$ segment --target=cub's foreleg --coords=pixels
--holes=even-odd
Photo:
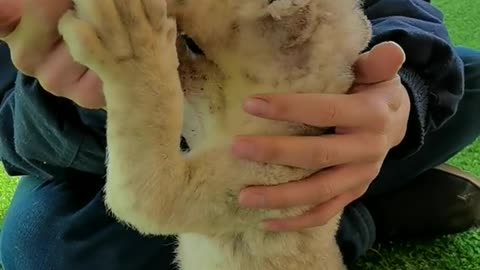
[[[107,205],[118,218],[145,233],[166,234],[178,232],[181,221],[171,215],[177,211],[182,211],[182,192],[187,184],[187,167],[179,149],[182,121],[183,95],[177,71],[178,62],[175,44],[176,38],[176,25],[174,19],[168,18],[165,1],[151,0],[77,0],[76,11],[69,11],[61,18],[59,29],[75,60],[96,72],[103,82],[103,88],[106,100],[107,122],[108,160],[107,182],[105,189]]]

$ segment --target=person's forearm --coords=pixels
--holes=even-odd
[[[463,63],[456,53],[450,39],[445,25],[443,21],[443,15],[426,1],[420,0],[370,0],[365,2],[365,11],[372,23],[374,35],[370,46],[389,40],[397,42],[403,49],[406,55],[406,61],[399,74],[409,93],[411,104],[411,113],[407,133],[402,144],[392,150],[391,154],[396,157],[404,157],[413,153],[421,147],[426,134],[441,127],[455,112],[459,102],[463,95],[464,80],[463,71]]]

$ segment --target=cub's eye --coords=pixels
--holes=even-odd
[[[185,43],[186,46],[188,50],[189,50],[193,53],[199,55],[204,55],[204,53],[198,45],[189,37],[185,35],[183,35],[182,38],[184,39]]]

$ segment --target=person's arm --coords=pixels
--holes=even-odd
[[[60,38],[56,30],[58,20],[63,13],[71,7],[71,0],[49,0],[40,2],[34,1],[26,3],[19,0],[14,0],[4,4],[0,10],[0,39],[2,43],[0,58],[0,110],[0,158],[9,173],[13,175],[28,174],[48,178],[62,170],[73,169],[104,175],[104,165],[105,147],[103,131],[94,131],[83,123],[93,118],[93,116],[86,120],[82,117],[90,112],[77,107],[73,103],[82,104],[89,108],[99,108],[104,106],[101,84],[96,75],[74,61],[63,43],[56,43]],[[11,52],[7,50],[7,43]],[[49,6],[48,1],[53,2]]]
[[[413,153],[421,147],[426,134],[441,127],[456,111],[459,101],[462,97],[464,84],[463,63],[456,53],[450,39],[440,11],[424,0],[366,0],[364,4],[365,11],[373,26],[372,46],[383,41],[394,41],[402,47],[406,55],[406,61],[399,73],[403,83],[408,90],[411,102],[411,110],[407,133],[402,143],[390,151],[390,157],[401,158]]]
[[[6,43],[0,41],[0,160],[9,174],[14,175],[24,174],[28,165],[15,153],[13,145],[14,145],[13,136],[13,117],[15,81],[17,76],[18,71],[17,70],[12,63],[10,51]],[[14,163],[18,166],[13,165]]]
[[[293,95],[287,98],[277,95],[262,95],[263,108],[246,107],[247,111],[253,115],[269,119],[302,123],[314,123],[317,127],[335,126],[337,133],[328,135],[301,139],[247,136],[236,140],[232,148],[234,154],[241,158],[257,161],[319,170],[319,172],[304,180],[271,187],[247,187],[239,197],[240,206],[261,208],[285,208],[309,205],[316,205],[314,209],[301,216],[267,222],[272,230],[296,230],[321,225],[348,204],[362,196],[379,173],[385,158],[404,158],[420,150],[426,134],[441,127],[455,112],[463,93],[464,83],[463,64],[450,41],[440,12],[423,0],[365,0],[364,8],[373,25],[374,35],[370,46],[359,60],[365,63],[356,66],[356,81],[350,95],[338,96],[332,101],[330,97]],[[392,41],[400,45],[403,50],[385,43],[369,50],[383,41]],[[393,79],[388,72],[395,67]],[[364,80],[361,76],[382,80]],[[340,124],[350,122],[354,119],[357,124]],[[348,105],[353,100],[356,105]],[[322,106],[324,101],[329,106]]]
[[[8,48],[6,44],[0,41],[0,108],[4,106],[8,99],[8,97],[12,91],[14,84],[16,73],[17,72],[12,63],[10,59],[10,53]]]

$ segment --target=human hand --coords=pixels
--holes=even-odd
[[[1,0],[0,17],[0,39],[6,42],[10,48],[13,62],[17,69],[25,74],[36,78],[44,89],[55,95],[67,98],[86,108],[100,108],[104,106],[104,100],[101,88],[101,83],[97,76],[85,67],[74,62],[68,51],[57,30],[58,19],[72,6],[72,0]]]
[[[267,231],[289,231],[322,225],[326,223],[347,205],[364,194],[372,181],[377,175],[389,150],[400,143],[405,136],[410,108],[409,97],[397,74],[405,59],[403,51],[396,43],[388,42],[376,46],[369,52],[362,54],[355,65],[356,79],[349,95],[304,94],[260,95],[247,100],[244,105],[244,109],[251,114],[268,119],[297,122],[319,127],[336,127],[336,133],[314,137],[274,136],[240,136],[234,141],[232,152],[239,157],[257,161],[291,166],[320,171],[309,178],[276,186],[261,186],[249,187],[241,191],[239,199],[240,205],[244,207],[272,209],[314,205],[313,209],[300,216],[266,221],[262,224]]]

